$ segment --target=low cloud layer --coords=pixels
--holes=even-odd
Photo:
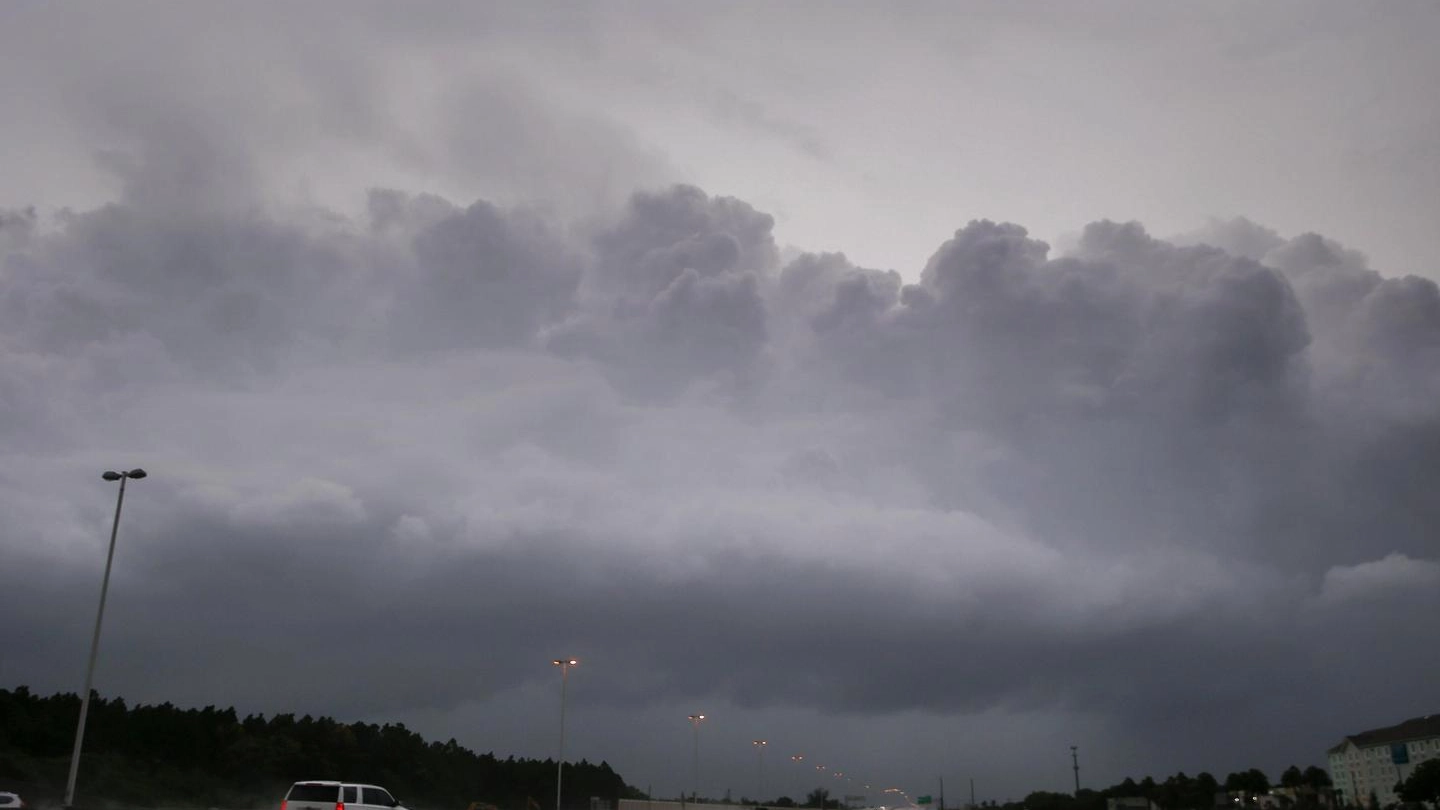
[[[610,759],[632,781],[670,789],[668,706],[724,706],[753,723],[804,716],[787,728],[737,730],[906,779],[918,755],[878,754],[825,728],[959,723],[981,740],[1012,725],[1062,752],[1087,717],[1102,719],[1116,774],[1313,762],[1338,735],[1435,708],[1440,461],[1440,293],[1429,279],[1380,276],[1359,252],[1313,233],[1287,238],[1241,219],[1162,241],[1136,223],[1093,222],[1063,256],[1013,223],[964,223],[923,268],[867,269],[835,253],[780,256],[772,217],[745,202],[684,185],[641,190],[607,220],[566,221],[544,211],[391,190],[372,191],[365,216],[191,203],[198,190],[143,162],[116,203],[49,219],[26,210],[0,213],[0,514],[5,514],[0,589],[4,681],[76,689],[113,493],[100,470],[142,464],[154,475],[129,489],[98,688],[132,698],[378,718],[421,718],[424,731],[487,749],[548,753],[550,657],[583,658],[583,717],[631,717],[643,730],[620,751],[593,736],[582,756]],[[544,722],[521,728],[503,716],[538,700]],[[1021,767],[994,765],[1011,790],[1038,785]],[[477,712],[492,728],[448,726]],[[1352,699],[1379,672],[1387,686]]]

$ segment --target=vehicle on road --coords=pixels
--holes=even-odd
[[[27,806],[21,797],[16,793],[4,791],[0,791],[0,810],[24,810]]]
[[[280,810],[407,810],[383,787],[368,784],[321,780],[294,782],[281,803]]]

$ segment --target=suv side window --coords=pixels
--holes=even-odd
[[[300,782],[293,785],[287,794],[287,798],[292,801],[309,802],[332,803],[336,801],[339,793],[335,784],[321,784]]]
[[[371,787],[363,788],[365,797],[363,803],[369,805],[376,805],[384,807],[394,807],[396,803],[389,793],[383,789]]]
[[[351,785],[347,785],[343,787],[342,797],[342,801],[347,804],[351,804],[358,803],[358,787]]]

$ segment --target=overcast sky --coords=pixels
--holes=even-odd
[[[667,795],[692,788],[690,713],[702,712],[700,792],[754,796],[760,778],[750,740],[768,738],[764,793],[802,795],[818,778],[790,754],[914,795],[975,781],[981,799],[1070,786],[1070,745],[1079,746],[1084,784],[1099,788],[1129,776],[1317,764],[1342,735],[1440,709],[1440,101],[1440,8],[1430,2],[702,4],[18,3],[0,8],[0,687],[79,690],[116,492],[99,472],[141,466],[152,474],[128,488],[95,688],[127,699],[392,722],[499,755],[553,757],[558,735],[559,655],[582,660],[570,677],[567,756],[609,761],[630,783]]]

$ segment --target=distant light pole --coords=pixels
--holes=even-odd
[[[559,754],[557,758],[556,810],[561,810],[561,791],[563,768],[565,729],[566,685],[568,678],[568,669],[578,664],[576,659],[553,659],[552,665],[559,667],[562,673],[562,680],[560,710],[560,721]]]
[[[1077,746],[1071,745],[1070,749],[1072,753],[1072,762],[1074,773],[1075,792],[1077,796],[1080,790],[1079,770],[1078,761],[1078,751]]]
[[[768,740],[758,739],[752,741],[752,746],[757,750],[757,792],[756,801],[757,805],[762,803],[764,781],[763,780],[763,754],[768,744]]]
[[[130,479],[143,479],[148,475],[143,469],[138,468],[128,471],[107,471],[102,474],[103,480],[120,482],[99,602],[87,669],[80,713],[76,731],[64,802],[66,808],[72,807],[85,728],[104,611],[123,500],[126,481]]]
[[[687,717],[692,724],[694,731],[694,746],[693,767],[694,789],[692,795],[692,799],[698,802],[699,766],[699,732],[700,724],[706,719],[706,715],[702,714],[692,714]]]

